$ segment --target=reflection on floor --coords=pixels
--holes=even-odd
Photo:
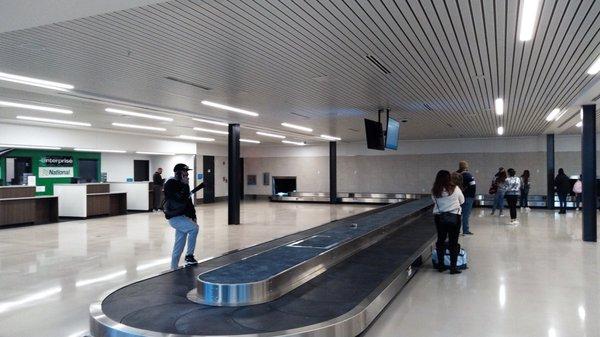
[[[561,216],[552,211],[538,210],[519,214],[520,225],[507,225],[508,218],[490,217],[487,210],[475,209],[471,223],[475,236],[461,238],[461,243],[470,253],[470,269],[457,276],[436,273],[428,266],[415,277],[366,332],[365,336],[543,336],[553,337],[574,336],[600,336],[600,265],[600,249],[597,244],[581,242],[581,214],[572,212]],[[86,334],[88,327],[88,305],[105,291],[141,278],[151,276],[167,269],[174,234],[160,213],[141,213],[132,215],[5,229],[0,231],[0,336],[78,337]],[[227,204],[204,205],[198,209],[201,228],[196,254],[199,259],[220,255],[228,251],[252,245],[372,208],[368,206],[301,204],[274,204],[266,202],[247,202],[242,205],[242,226],[227,226]]]

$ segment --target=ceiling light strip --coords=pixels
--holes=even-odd
[[[119,114],[124,115],[149,119],[165,121],[172,122],[174,118],[158,116],[149,114],[130,111],[118,109],[110,108],[106,108],[105,111],[111,113]]]
[[[204,141],[215,141],[215,139],[213,138],[200,137],[185,135],[181,135],[177,138],[189,140]]]
[[[302,146],[306,145],[305,143],[301,142],[290,141],[286,140],[282,140],[282,143],[288,144],[299,145],[297,146]]]
[[[504,111],[504,103],[502,98],[497,98],[495,101],[495,113],[498,115],[503,115]]]
[[[539,4],[539,0],[524,0],[521,15],[520,22],[520,26],[519,37],[520,41],[526,41],[531,40],[534,34],[535,25],[537,17],[537,12]]]
[[[198,131],[211,133],[224,135],[228,135],[228,131],[224,131],[208,129],[196,127],[194,127],[193,130]]]
[[[73,85],[56,82],[44,80],[28,77],[0,72],[0,80],[23,84],[40,87],[61,91],[66,91],[75,89]]]
[[[5,144],[0,144],[0,148],[14,148],[33,149],[38,149],[57,150],[61,150],[61,147],[46,146],[40,145],[17,145],[11,144],[13,145]]]
[[[587,71],[587,74],[591,75],[595,75],[600,72],[600,56],[598,56],[598,57],[595,61],[590,67]]]
[[[46,118],[42,118],[26,116],[17,116],[16,119],[40,122],[55,124],[57,124],[79,126],[91,127],[93,125],[92,124],[84,122],[79,122],[63,120],[52,119]]]
[[[74,148],[74,151],[81,152],[96,152],[115,153],[125,153],[128,151],[122,150],[103,149],[97,149],[79,148]]]
[[[269,137],[283,139],[287,138],[286,137],[282,135],[273,134],[264,132],[257,131],[256,134],[259,135]]]
[[[258,144],[262,143],[260,141],[256,140],[249,139],[245,139],[239,138],[240,142],[253,143]]]
[[[341,141],[341,138],[333,136],[327,135],[320,135],[321,138],[329,140],[337,141]]]
[[[204,119],[196,118],[191,118],[195,121],[211,124],[216,125],[224,126],[228,126],[228,123],[216,121]]]
[[[497,131],[498,135],[503,135],[504,133],[504,129],[501,125],[500,127],[498,127]]]
[[[259,116],[259,114],[255,112],[250,111],[229,106],[217,103],[204,100],[200,102],[205,105],[217,108],[235,112],[247,115],[254,116],[254,117]]]
[[[282,126],[290,128],[307,132],[312,132],[313,130],[313,129],[306,127],[293,124],[285,122],[280,124],[282,125]]]
[[[112,123],[113,126],[128,128],[139,129],[149,130],[158,131],[166,131],[166,128],[148,126],[131,124],[117,123]]]
[[[36,105],[19,103],[15,102],[4,101],[0,101],[0,106],[19,108],[33,110],[49,112],[65,114],[73,114],[73,111],[65,109],[56,108]]]
[[[174,153],[170,153],[154,152],[137,151],[134,153],[138,154],[151,155],[168,155],[172,156],[177,154]]]
[[[559,112],[560,114],[560,110],[561,109],[557,108],[551,111],[546,118],[546,121],[551,121],[555,119],[555,118],[557,119]]]

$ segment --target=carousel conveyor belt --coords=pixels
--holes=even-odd
[[[391,205],[343,219],[213,259],[192,267],[182,268],[128,285],[112,292],[90,307],[90,329],[93,337],[142,336],[310,336],[354,336],[360,334],[378,315],[413,275],[422,258],[429,256],[435,233],[430,212],[431,200],[421,199],[398,205]],[[241,261],[251,261],[262,254],[270,254],[293,243],[309,241],[312,247],[327,247],[327,251],[348,242],[350,236],[344,228],[356,229],[354,224],[374,226],[384,220],[395,225],[395,230],[388,230],[385,236],[332,264],[267,302],[253,305],[225,306],[199,304],[189,299],[187,294],[194,292],[202,275],[219,282],[229,281],[234,272],[239,273]],[[290,269],[286,262],[279,261],[277,266],[271,266],[245,276],[244,281],[254,282],[271,274]],[[313,238],[321,233],[337,234],[343,239],[334,241]],[[293,254],[287,254],[296,264],[301,263]],[[315,254],[302,255],[305,259],[315,259]],[[253,269],[257,266],[250,264],[245,266]],[[253,261],[269,262],[261,259]]]

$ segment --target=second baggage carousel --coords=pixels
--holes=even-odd
[[[429,256],[435,233],[430,212],[431,202],[423,198],[403,205],[392,205],[334,222],[201,263],[197,266],[179,269],[126,286],[111,293],[90,307],[90,329],[94,337],[139,336],[338,336],[354,336],[360,334],[377,316],[412,276],[423,259]],[[320,274],[278,298],[266,303],[237,307],[227,307],[198,304],[189,300],[186,295],[194,289],[198,275],[312,236],[326,230],[353,223],[365,221],[393,208],[403,208],[408,212],[399,212],[404,220],[386,237],[330,267]]]

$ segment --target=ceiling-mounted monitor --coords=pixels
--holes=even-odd
[[[385,144],[383,132],[381,123],[373,120],[365,119],[365,127],[367,143],[367,147],[370,149],[380,150],[384,150]]]
[[[387,121],[385,148],[393,150],[397,150],[398,145],[399,131],[400,123],[396,120],[392,118],[388,117]]]

